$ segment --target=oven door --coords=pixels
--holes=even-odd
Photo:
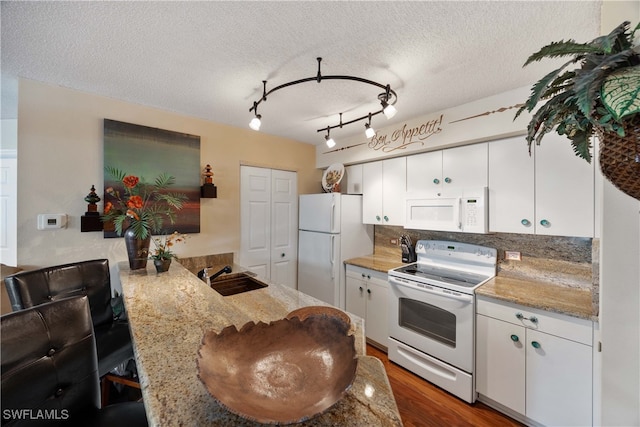
[[[389,276],[390,291],[389,314],[389,333],[390,337],[469,373],[473,373],[474,329],[474,295],[457,293],[451,294],[440,288],[427,289],[420,282]]]

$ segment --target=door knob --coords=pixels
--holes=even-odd
[[[283,253],[282,252],[281,257],[285,257],[285,253]]]

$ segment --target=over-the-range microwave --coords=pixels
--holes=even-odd
[[[481,188],[461,189],[460,190],[437,193],[431,196],[407,195],[406,202],[406,218],[404,227],[408,229],[464,232],[475,233],[488,233],[488,209],[487,196],[488,192],[486,186]]]

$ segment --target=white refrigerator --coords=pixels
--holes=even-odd
[[[337,193],[325,193],[323,194],[301,195],[299,201],[298,281],[298,290],[311,296],[345,310],[346,289],[344,260],[361,256],[373,254],[373,226],[362,224],[362,196]]]

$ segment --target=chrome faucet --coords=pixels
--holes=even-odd
[[[198,278],[209,284],[210,282],[216,278],[224,273],[228,273],[227,274],[232,272],[232,267],[227,265],[223,268],[217,272],[210,276],[209,275],[209,269],[212,267],[206,267],[198,272],[197,277],[198,275]]]

